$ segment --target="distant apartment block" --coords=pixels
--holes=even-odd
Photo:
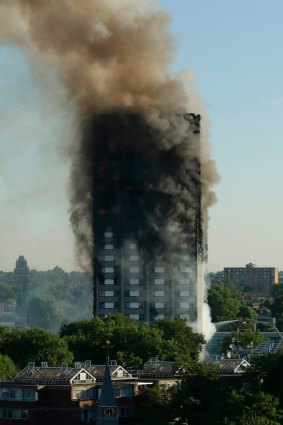
[[[258,267],[252,263],[248,263],[245,267],[228,267],[224,268],[224,280],[227,282],[231,282],[235,283],[240,290],[251,296],[260,297],[271,297],[271,290],[273,285],[278,283],[278,268],[272,267]]]

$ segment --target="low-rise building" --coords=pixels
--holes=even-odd
[[[11,381],[0,381],[0,425],[12,424],[13,420],[21,421],[27,425],[48,425],[81,425],[86,422],[96,422],[97,409],[102,387],[102,383],[106,365],[92,365],[90,361],[86,361],[83,366],[77,362],[73,368],[64,363],[59,367],[49,367],[46,362],[42,362],[41,366],[36,366],[32,362],[26,367]],[[118,410],[119,424],[123,424],[132,415],[135,402],[135,396],[139,393],[139,388],[149,384],[149,382],[142,382],[137,378],[133,378],[132,375],[114,361],[111,361],[109,366]]]
[[[232,282],[236,284],[236,286],[248,296],[252,297],[267,298],[271,297],[271,291],[274,284],[278,284],[278,268],[272,267],[258,267],[252,263],[248,263],[245,267],[224,267],[224,278],[225,282]]]

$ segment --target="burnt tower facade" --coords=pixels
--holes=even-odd
[[[95,141],[89,153],[92,157],[93,175],[92,213],[93,245],[93,312],[95,316],[105,317],[111,313],[120,312],[141,322],[151,323],[161,318],[179,316],[194,324],[198,331],[202,331],[202,307],[204,300],[204,271],[207,254],[206,233],[202,215],[201,166],[200,127],[200,115],[187,113],[177,118],[180,125],[187,126],[186,136],[182,142],[167,149],[161,149],[156,140],[160,138],[159,132],[151,127],[140,115],[132,113],[98,115],[92,122],[86,137]],[[187,160],[183,162],[182,149]]]

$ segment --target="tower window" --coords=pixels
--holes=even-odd
[[[133,273],[138,273],[139,271],[139,267],[130,267],[130,272]]]
[[[157,273],[161,273],[164,272],[164,267],[162,266],[156,266],[155,269],[156,274]]]
[[[105,267],[104,270],[105,273],[114,273],[114,267]]]
[[[155,293],[155,296],[164,296],[164,291],[155,291],[154,295]]]
[[[155,304],[155,308],[164,308],[164,303],[162,302],[156,302]]]
[[[130,261],[138,261],[139,257],[136,255],[130,255]]]
[[[139,308],[139,303],[126,303],[126,306],[124,307],[131,308]]]
[[[132,278],[129,280],[129,284],[132,285],[138,285],[139,283],[139,279]]]
[[[189,284],[189,283],[188,279],[185,278],[181,278],[183,279],[180,279],[180,284],[184,285]]]
[[[106,255],[104,259],[106,261],[114,261],[114,256],[110,255]]]
[[[114,285],[114,279],[105,279],[104,282],[106,285]]]
[[[164,284],[164,279],[155,279],[154,282],[156,284]]]

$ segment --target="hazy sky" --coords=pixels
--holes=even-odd
[[[212,150],[222,181],[215,189],[219,202],[210,210],[209,247],[209,267],[211,271],[221,270],[224,266],[241,265],[252,262],[260,266],[277,266],[283,270],[282,229],[281,212],[283,208],[281,185],[283,178],[283,168],[281,164],[283,132],[282,127],[283,98],[282,55],[283,29],[282,23],[283,9],[283,0],[240,0],[236,2],[227,0],[159,0],[160,4],[172,14],[172,30],[178,40],[178,53],[173,68],[176,72],[186,67],[194,71],[198,90],[206,102],[211,123],[211,138]],[[40,83],[40,66],[36,66],[36,72],[20,49],[2,44],[0,48],[0,230],[1,239],[0,258],[0,270],[13,270],[16,257],[24,255],[32,268],[47,269],[58,265],[68,270],[76,268],[73,256],[73,239],[68,220],[67,184],[69,165],[62,151],[67,148],[72,135],[68,130],[72,114],[64,103],[64,94],[57,83],[55,74],[50,70],[50,80],[45,82],[45,88]]]

